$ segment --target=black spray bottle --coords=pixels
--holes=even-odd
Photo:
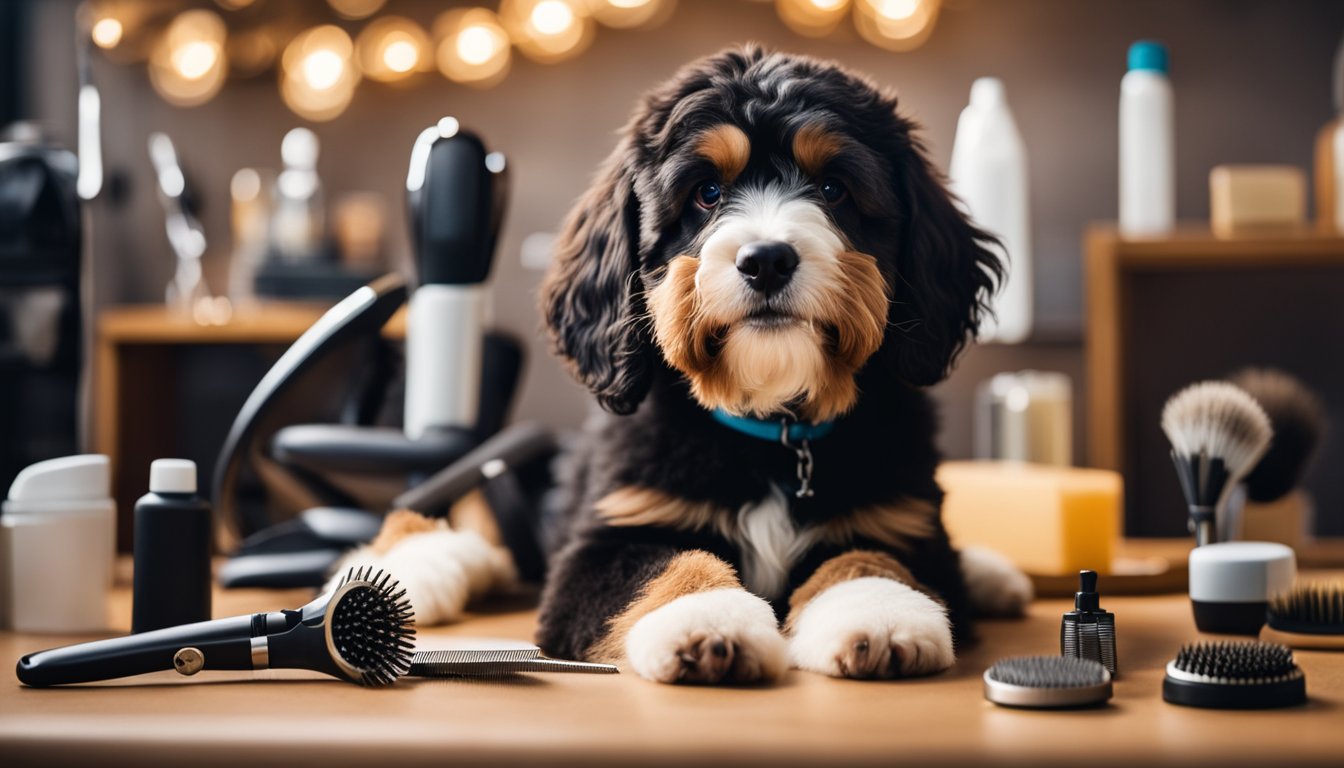
[[[210,504],[197,495],[197,474],[194,462],[181,459],[158,459],[151,464],[149,492],[137,501],[134,512],[134,555],[132,632],[136,633],[211,619],[211,561],[212,517]]]
[[[1095,661],[1106,667],[1113,676],[1117,673],[1115,624],[1113,614],[1100,608],[1097,590],[1097,572],[1083,569],[1080,573],[1080,587],[1075,596],[1075,610],[1064,613],[1061,629],[1061,655]]]

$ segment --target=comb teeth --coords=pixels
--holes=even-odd
[[[1274,598],[1269,602],[1269,623],[1276,628],[1298,628],[1305,625],[1329,632],[1344,632],[1344,587],[1338,584],[1308,584],[1295,586],[1288,593]]]
[[[988,671],[988,676],[997,681],[1011,685],[1032,688],[1069,688],[1093,686],[1105,683],[1109,677],[1107,670],[1100,663],[1086,659],[1058,656],[1027,656],[1004,659],[994,664]]]
[[[1181,648],[1172,664],[1178,670],[1192,676],[1210,681],[1237,684],[1266,682],[1291,677],[1297,672],[1291,649],[1283,645],[1251,641],[1247,642],[1221,642],[1188,644]]]
[[[413,651],[414,624],[412,607],[405,598],[405,590],[387,573],[368,567],[349,570],[340,582],[340,586],[355,585],[343,594],[331,613],[330,623],[332,641],[343,660],[360,672],[359,683],[370,686],[388,685],[408,672]]]
[[[414,663],[434,665],[441,664],[459,664],[512,662],[536,659],[540,656],[540,648],[528,649],[469,650],[465,649],[450,650],[421,651],[414,654]]]

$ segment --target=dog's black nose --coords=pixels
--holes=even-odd
[[[736,256],[736,267],[751,288],[767,295],[779,291],[787,284],[796,270],[799,263],[799,257],[795,249],[787,243],[779,241],[753,241],[740,247]]]

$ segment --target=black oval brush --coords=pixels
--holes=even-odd
[[[213,620],[43,651],[21,657],[15,670],[22,683],[36,687],[97,681],[171,669],[190,676],[203,669],[217,670],[306,669],[370,686],[389,684],[409,670],[413,647],[413,612],[397,582],[388,574],[370,569],[350,570],[334,590],[322,595],[302,608]]]
[[[1260,631],[1261,640],[1280,643],[1296,648],[1323,650],[1344,650],[1344,585],[1335,584],[1296,585],[1290,592],[1271,599],[1268,607],[1266,624]]]
[[[1294,661],[1292,650],[1282,644],[1252,642],[1233,642],[1199,643],[1183,646],[1174,660],[1168,663],[1163,686],[1164,701],[1185,706],[1224,709],[1266,709],[1299,705],[1306,702],[1305,676]]]

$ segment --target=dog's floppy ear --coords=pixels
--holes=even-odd
[[[595,182],[570,213],[557,240],[554,263],[540,291],[541,311],[550,336],[552,350],[568,363],[575,377],[594,393],[602,407],[619,414],[632,413],[647,393],[651,382],[649,351],[639,264],[639,208],[632,177],[636,160],[627,137],[606,161]]]
[[[929,163],[924,148],[908,132],[893,169],[895,190],[901,209],[894,294],[885,351],[898,376],[914,386],[928,386],[943,379],[962,350],[977,332],[981,318],[989,309],[986,302],[1001,283],[1004,266],[993,249],[997,242],[992,235],[974,226],[955,204],[940,173]]]

